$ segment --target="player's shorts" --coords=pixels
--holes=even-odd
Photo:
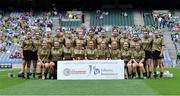
[[[23,50],[23,57],[25,58],[22,58],[26,61],[31,61],[33,56],[32,53],[32,51],[30,50]]]
[[[150,59],[152,59],[152,52],[150,51],[145,51],[145,60]]]
[[[160,56],[160,51],[153,51],[152,54],[153,59],[162,59],[163,57],[164,56]]]
[[[33,52],[32,53],[32,60],[36,60],[37,62],[38,58],[37,51]]]

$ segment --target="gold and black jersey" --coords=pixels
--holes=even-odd
[[[110,58],[110,53],[108,49],[102,50],[103,49],[98,49],[97,52],[96,56],[97,55],[96,57],[101,60],[107,60],[105,59]]]
[[[72,57],[76,60],[84,60],[85,58],[85,51],[82,47],[81,49],[76,48],[73,50]]]
[[[42,41],[41,38],[37,39],[35,39],[37,38],[33,39],[33,48],[34,46],[33,51],[38,51],[38,50],[41,46]]]
[[[163,38],[154,38],[153,41],[152,50],[155,51],[161,51],[162,46],[164,46],[164,43]]]
[[[120,57],[121,55],[121,59],[125,61],[129,61],[130,60],[132,55],[132,51],[128,49],[122,49],[121,52]]]
[[[151,38],[143,38],[142,41],[142,49],[145,51],[152,51],[152,47],[153,39]]]
[[[38,51],[38,58],[42,60],[43,61],[47,61],[45,62],[49,61],[50,51],[49,49],[40,48]]]
[[[52,47],[51,52],[51,60],[54,61],[63,60],[63,48],[57,48],[59,49]]]
[[[64,47],[63,50],[63,56],[64,60],[72,60],[73,48],[68,48]]]
[[[97,50],[95,49],[86,49],[85,52],[85,56],[86,56],[88,60],[95,60],[97,55]]]
[[[33,50],[34,46],[33,45],[33,41],[30,37],[30,39],[25,39],[22,43],[21,49],[22,48],[24,50]]]
[[[120,57],[121,53],[119,52],[122,52],[118,49],[113,50],[115,49],[111,49],[110,51],[110,55],[111,59],[115,60],[120,59],[121,55]]]
[[[136,50],[132,51],[132,57],[130,58],[135,59],[135,61],[139,63],[141,60],[145,58],[145,54],[144,50]]]

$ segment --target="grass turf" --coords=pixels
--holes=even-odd
[[[180,68],[169,68],[168,70],[174,74],[174,78],[172,79],[165,78],[161,79],[138,80],[69,80],[63,81],[49,80],[29,80],[17,78],[8,78],[7,75],[9,72],[16,73],[19,71],[17,70],[0,71],[0,95],[51,95],[180,95],[180,90],[179,92],[180,87],[179,83],[180,79]]]

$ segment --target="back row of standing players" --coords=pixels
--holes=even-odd
[[[33,61],[33,68],[32,72],[33,74],[33,78],[46,79],[57,79],[56,69],[57,71],[57,61],[68,60],[115,60],[120,59],[124,60],[125,64],[125,78],[131,79],[134,78],[152,78],[152,72],[154,72],[154,76],[156,79],[157,75],[156,70],[158,65],[160,68],[160,77],[164,76],[163,75],[163,53],[164,43],[163,39],[158,31],[154,32],[154,37],[150,37],[148,30],[144,30],[144,37],[140,38],[136,33],[130,36],[128,31],[124,30],[120,33],[118,29],[112,29],[112,35],[108,36],[106,31],[103,28],[100,32],[100,36],[96,36],[92,30],[91,30],[85,34],[83,32],[79,32],[75,37],[72,32],[68,31],[67,33],[60,32],[58,29],[55,37],[51,36],[51,32],[46,32],[43,38],[40,33],[36,31],[33,35],[31,32],[27,32],[26,38],[23,42],[21,48],[22,48],[23,60],[22,77],[25,78],[25,73],[29,80],[30,73],[30,69],[31,61]],[[25,69],[27,65],[27,71]]]

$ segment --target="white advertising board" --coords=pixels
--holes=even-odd
[[[57,72],[57,80],[92,80],[103,79],[124,79],[124,61],[122,60],[78,60],[76,61],[58,61]]]

